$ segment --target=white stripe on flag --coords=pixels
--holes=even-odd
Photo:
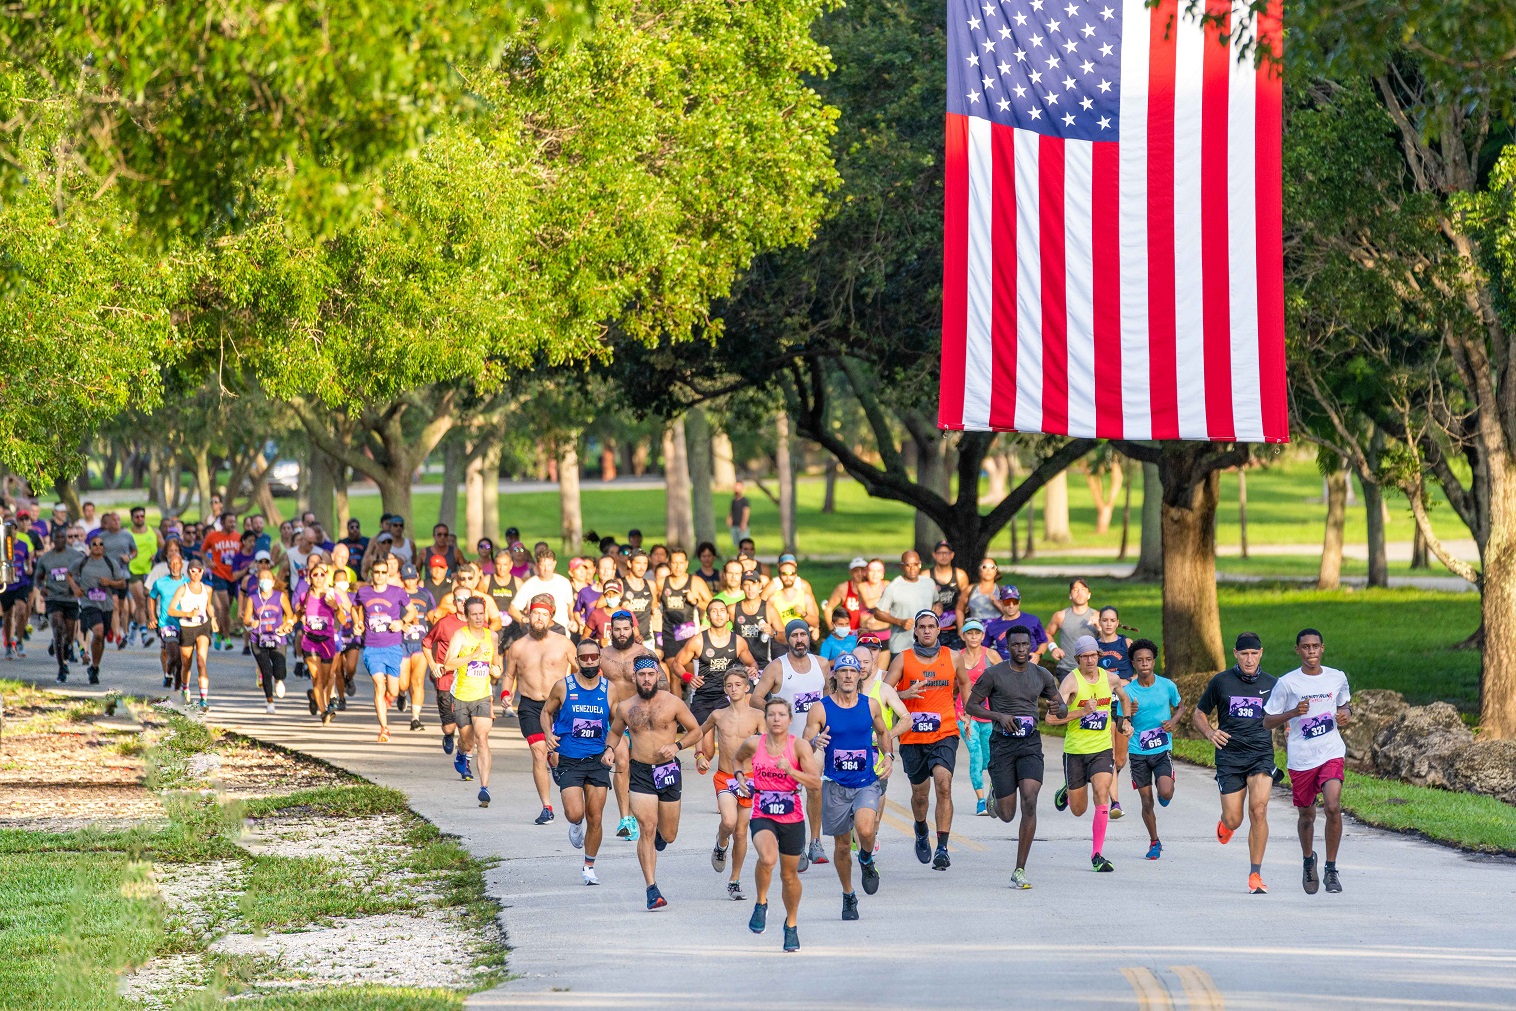
[[[1092,205],[1093,171],[1093,150],[1091,141],[1068,139],[1065,143],[1064,203],[1065,207],[1065,258],[1067,313],[1068,435],[1079,437],[1094,437],[1096,412],[1095,406]]]
[[[1232,14],[1228,128],[1229,146],[1228,215],[1231,394],[1235,434],[1238,441],[1263,442],[1261,396],[1259,384],[1258,313],[1255,218],[1256,166],[1255,162],[1256,76],[1254,53],[1240,51],[1246,40],[1253,38],[1253,15],[1246,0],[1233,0]]]
[[[1016,317],[1017,349],[1015,428],[1020,431],[1038,432],[1043,430],[1042,389],[1042,340],[1039,184],[1039,152],[1040,136],[1034,132],[1017,129],[1014,133],[1015,194],[1017,217],[1017,313]]]
[[[1150,438],[1151,432],[1147,246],[1148,242],[1147,214],[1149,51],[1151,13],[1144,0],[1123,0],[1119,166],[1119,215],[1121,294],[1121,376],[1124,437],[1136,440]]]
[[[1208,439],[1205,387],[1204,317],[1204,273],[1202,255],[1202,157],[1202,97],[1205,36],[1199,18],[1203,5],[1191,14],[1189,4],[1180,3],[1175,25],[1176,71],[1174,129],[1176,344],[1179,435],[1183,439]]]
[[[991,124],[986,118],[969,117],[969,214],[967,270],[965,358],[963,423],[966,430],[988,430],[993,372],[992,317],[993,242],[992,237],[993,177]]]

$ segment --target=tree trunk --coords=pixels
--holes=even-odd
[[[1025,549],[1022,556],[1023,560],[1029,560],[1035,557],[1035,531],[1036,501],[1035,496],[1027,501],[1027,513],[1025,543]]]
[[[461,440],[455,437],[446,441],[443,447],[443,475],[437,522],[445,524],[456,533],[458,494],[458,486],[464,478],[465,458],[465,448]]]
[[[465,466],[465,526],[466,543],[471,550],[484,534],[484,475],[483,452],[471,454]]]
[[[714,543],[716,536],[716,523],[712,489],[713,481],[712,464],[711,429],[703,408],[696,406],[690,409],[685,420],[689,478],[691,487],[692,519],[694,541],[688,546],[692,552],[697,544],[708,541]]]
[[[561,535],[564,551],[576,555],[581,549],[583,537],[583,524],[580,489],[580,471],[576,440],[566,439],[560,449],[559,458],[559,480]]]
[[[1142,465],[1143,497],[1142,501],[1139,558],[1133,577],[1144,580],[1162,579],[1164,555],[1162,541],[1162,507],[1163,495],[1160,466],[1145,461]]]
[[[493,438],[481,457],[481,492],[482,536],[489,538],[492,544],[498,544],[500,540],[499,479],[503,447],[502,441]],[[472,543],[477,545],[477,537]]]
[[[308,449],[307,464],[301,475],[301,487],[305,492],[308,509],[313,512],[333,540],[340,539],[339,535],[346,533],[335,523],[333,474],[336,464],[330,457],[314,445]]]
[[[1247,526],[1247,472],[1245,467],[1238,469],[1240,556],[1244,559],[1249,558],[1249,552]]]
[[[640,477],[646,475],[650,453],[650,442],[646,439],[639,439],[631,448],[630,454],[631,462],[630,468],[634,477]]]
[[[1418,524],[1413,530],[1413,545],[1410,564],[1410,569],[1430,569],[1428,542]]]
[[[603,442],[600,456],[601,464],[600,480],[604,482],[610,482],[615,480],[617,475],[616,452],[612,442],[608,440]]]
[[[1367,586],[1372,587],[1388,587],[1388,567],[1385,529],[1387,520],[1387,511],[1383,487],[1379,480],[1379,470],[1385,442],[1383,432],[1377,426],[1371,438],[1365,462],[1373,479],[1359,478],[1363,487],[1366,516],[1368,571]]]
[[[1221,635],[1215,577],[1215,522],[1219,488],[1219,473],[1214,471],[1199,480],[1183,500],[1173,504],[1165,493],[1162,502],[1162,560],[1163,590],[1162,619],[1165,675],[1175,680],[1184,698],[1197,699],[1211,676],[1226,666]]]
[[[1044,525],[1044,538],[1046,542],[1056,544],[1069,543],[1072,539],[1069,521],[1067,475],[1067,471],[1061,472],[1048,482],[1045,488]]]
[[[825,467],[825,482],[824,499],[821,510],[822,514],[835,514],[835,495],[837,478],[840,467],[834,457],[829,457]]]
[[[212,476],[209,457],[209,447],[202,444],[197,446],[192,450],[195,474],[198,513],[202,520],[208,518],[212,493]]]
[[[911,442],[915,444],[917,480],[918,484],[946,498],[949,479],[946,458],[946,438],[932,427],[925,438],[918,437],[914,428]],[[929,559],[934,544],[944,537],[944,531],[928,514],[918,509],[915,514],[914,529],[914,547],[924,560]]]
[[[1482,554],[1482,612],[1484,643],[1480,687],[1480,738],[1506,739],[1516,738],[1516,473],[1512,469],[1512,461],[1502,455],[1489,454],[1489,536]]]
[[[1118,560],[1122,561],[1126,560],[1129,550],[1129,545],[1131,510],[1131,499],[1132,481],[1126,480],[1124,484],[1124,497],[1122,515],[1122,526],[1120,546]],[[1124,458],[1118,464],[1123,470],[1132,464]]]
[[[775,455],[779,493],[780,531],[784,552],[796,553],[795,506],[795,476],[791,438],[791,423],[787,412],[781,409],[775,416],[776,434],[776,451]]]
[[[729,490],[736,482],[736,473],[733,448],[729,435],[725,431],[715,430],[712,435],[713,485],[717,490]]]
[[[691,505],[688,457],[683,418],[671,420],[663,432],[662,446],[666,488],[666,524],[665,539],[670,548],[678,547],[690,551],[693,547],[693,520]]]
[[[1106,496],[1102,476],[1096,470],[1086,468],[1085,476],[1096,511],[1095,534],[1104,534],[1108,532],[1117,499],[1123,484],[1122,469],[1118,458],[1110,468],[1111,484],[1109,497]]]
[[[1348,479],[1346,470],[1337,469],[1327,476],[1326,493],[1327,513],[1317,589],[1334,590],[1340,586]]]
[[[339,461],[335,461],[332,474],[333,480],[333,500],[336,525],[336,529],[345,535],[347,522],[351,518],[349,498],[349,471],[347,466]]]

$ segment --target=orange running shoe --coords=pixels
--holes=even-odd
[[[1267,889],[1259,873],[1251,873],[1248,880],[1248,887],[1251,894],[1267,894]]]
[[[1234,830],[1225,826],[1224,822],[1219,820],[1216,829],[1216,836],[1219,843],[1225,845],[1230,842],[1234,834]]]
[[[385,727],[380,729],[377,739],[378,743],[387,743],[390,739],[390,734],[388,728]]]

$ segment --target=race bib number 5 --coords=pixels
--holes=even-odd
[[[1231,697],[1229,701],[1229,712],[1231,716],[1238,718],[1252,718],[1261,719],[1263,715],[1263,701],[1261,697]]]
[[[794,711],[797,715],[807,713],[810,708],[820,700],[821,692],[797,693],[793,700],[793,705]]]

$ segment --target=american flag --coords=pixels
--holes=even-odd
[[[1280,0],[1259,11],[1240,0],[1206,0],[1204,19],[1184,0],[1164,0],[1150,9],[1143,0],[949,0],[943,321],[939,426],[944,429],[1040,432],[1104,438],[1287,442],[1281,216],[1281,85],[1277,60],[1255,60],[1253,48],[1281,45]]]

